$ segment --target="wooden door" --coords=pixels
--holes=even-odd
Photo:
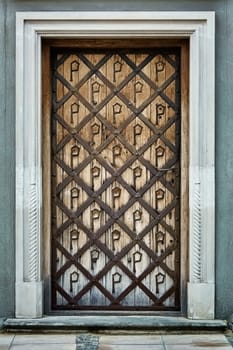
[[[52,245],[52,309],[63,310],[180,310],[180,118],[181,112],[180,81],[180,48],[122,49],[59,49],[52,50],[52,124],[51,128],[52,152]]]

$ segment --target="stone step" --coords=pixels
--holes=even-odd
[[[66,331],[84,332],[88,331],[93,332],[102,332],[106,331],[111,333],[122,331],[123,333],[130,332],[135,330],[145,332],[149,332],[151,331],[160,333],[173,332],[179,332],[184,333],[185,331],[198,332],[202,331],[207,332],[221,332],[225,331],[227,327],[227,323],[222,320],[193,320],[182,317],[170,317],[137,315],[133,316],[112,315],[98,316],[94,315],[90,316],[50,316],[34,319],[7,318],[3,323],[3,330],[10,332],[11,331],[62,331]]]

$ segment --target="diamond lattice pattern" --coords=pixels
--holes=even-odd
[[[180,182],[179,178],[180,118],[180,102],[179,51],[175,49],[157,49],[150,50],[108,50],[96,52],[75,49],[71,51],[59,50],[54,54],[53,63],[52,160],[52,274],[53,308],[72,310],[175,310],[179,309],[179,200]]]

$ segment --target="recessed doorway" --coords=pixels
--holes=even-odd
[[[46,255],[51,257],[51,273],[46,290],[48,304],[50,310],[149,311],[181,311],[186,302],[187,262],[187,238],[188,234],[187,195],[181,198],[181,186],[187,187],[187,175],[188,91],[188,45],[187,41],[167,40],[146,41],[136,40],[132,42],[115,40],[76,41],[73,45],[58,40],[46,42],[44,48],[44,105],[43,122],[45,126],[44,139],[44,159],[46,167],[44,173],[44,193],[50,204],[45,209],[46,234],[50,236],[50,251],[46,250]]]

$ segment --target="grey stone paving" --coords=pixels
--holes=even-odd
[[[231,337],[227,337],[228,340],[231,345],[233,346],[233,336],[229,336]]]
[[[205,350],[213,349],[224,350],[232,350],[232,347],[226,338],[223,334],[196,334],[164,335],[147,334],[145,335],[110,335],[74,334],[0,334],[0,350]]]
[[[98,350],[99,348],[99,338],[98,336],[88,335],[79,335],[81,336],[77,336],[76,340],[76,344],[77,344],[76,350]]]

